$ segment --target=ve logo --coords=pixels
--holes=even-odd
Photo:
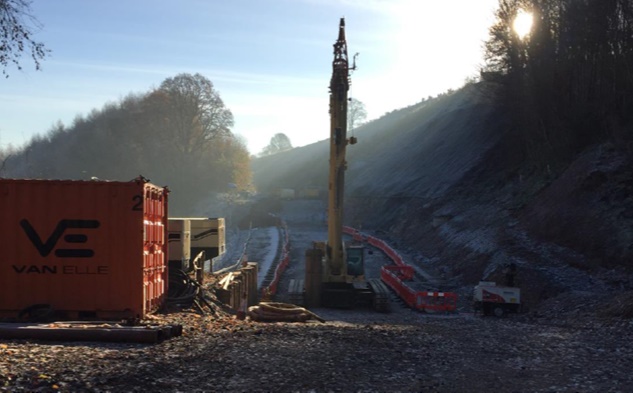
[[[29,239],[37,249],[42,258],[48,256],[55,247],[66,230],[71,228],[80,229],[97,229],[100,225],[98,220],[75,220],[63,219],[59,221],[54,231],[44,243],[39,235],[31,225],[28,220],[24,219],[20,221],[20,226],[22,227]],[[59,248],[55,250],[55,256],[65,258],[88,258],[94,255],[93,249],[63,249]],[[63,239],[68,243],[86,243],[88,237],[83,234],[66,234]]]

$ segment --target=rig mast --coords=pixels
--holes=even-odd
[[[334,57],[332,65],[333,69],[329,88],[330,94],[329,112],[331,121],[330,132],[330,148],[328,206],[328,239],[326,253],[332,275],[336,276],[345,275],[345,252],[343,242],[343,208],[345,171],[347,166],[346,159],[346,147],[348,143],[352,144],[356,143],[356,138],[347,139],[347,118],[348,92],[350,84],[350,70],[355,70],[355,63],[349,68],[344,17],[340,21],[338,38],[334,45]]]

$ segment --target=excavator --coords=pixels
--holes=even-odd
[[[351,308],[361,306],[371,306],[377,311],[386,312],[389,307],[389,291],[380,279],[366,279],[364,269],[365,250],[362,244],[346,245],[343,238],[343,215],[345,171],[347,167],[346,156],[346,146],[355,144],[358,140],[353,136],[347,138],[347,119],[348,93],[350,85],[350,71],[355,70],[355,57],[351,68],[349,64],[345,31],[345,20],[341,17],[338,38],[334,45],[333,69],[329,88],[330,92],[329,111],[331,121],[330,130],[329,182],[328,201],[328,235],[327,242],[313,242],[313,248],[306,250],[306,269],[305,280],[298,280],[294,292],[302,291],[304,304],[309,307]],[[293,297],[293,287],[289,296]]]

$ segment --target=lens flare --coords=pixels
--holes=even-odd
[[[520,10],[517,15],[513,23],[513,28],[517,35],[522,39],[526,37],[530,33],[533,23],[533,14],[524,10]]]

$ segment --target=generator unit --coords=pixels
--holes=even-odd
[[[189,219],[185,218],[169,218],[168,221],[167,232],[168,246],[168,264],[170,268],[180,269],[184,271],[189,271],[192,267],[190,263],[191,257],[191,224]]]
[[[196,257],[202,252],[204,252],[203,260],[207,261],[222,255],[226,252],[225,229],[225,218],[197,217],[178,217],[174,218],[169,218],[169,222],[180,223],[188,222],[185,224],[174,224],[173,229],[173,234],[170,230],[170,235],[173,235],[173,239],[170,237],[170,250],[170,262],[174,256],[174,265],[175,261],[181,258],[180,251],[172,251],[174,246],[181,247],[187,247],[187,262],[185,271],[189,271],[194,267],[190,265]],[[188,239],[182,243],[176,243],[176,239],[180,230],[180,226],[175,225],[187,225]]]
[[[224,218],[189,217],[191,224],[191,255],[195,258],[201,251],[205,251],[205,261],[222,255],[226,252],[225,237],[225,223]]]

